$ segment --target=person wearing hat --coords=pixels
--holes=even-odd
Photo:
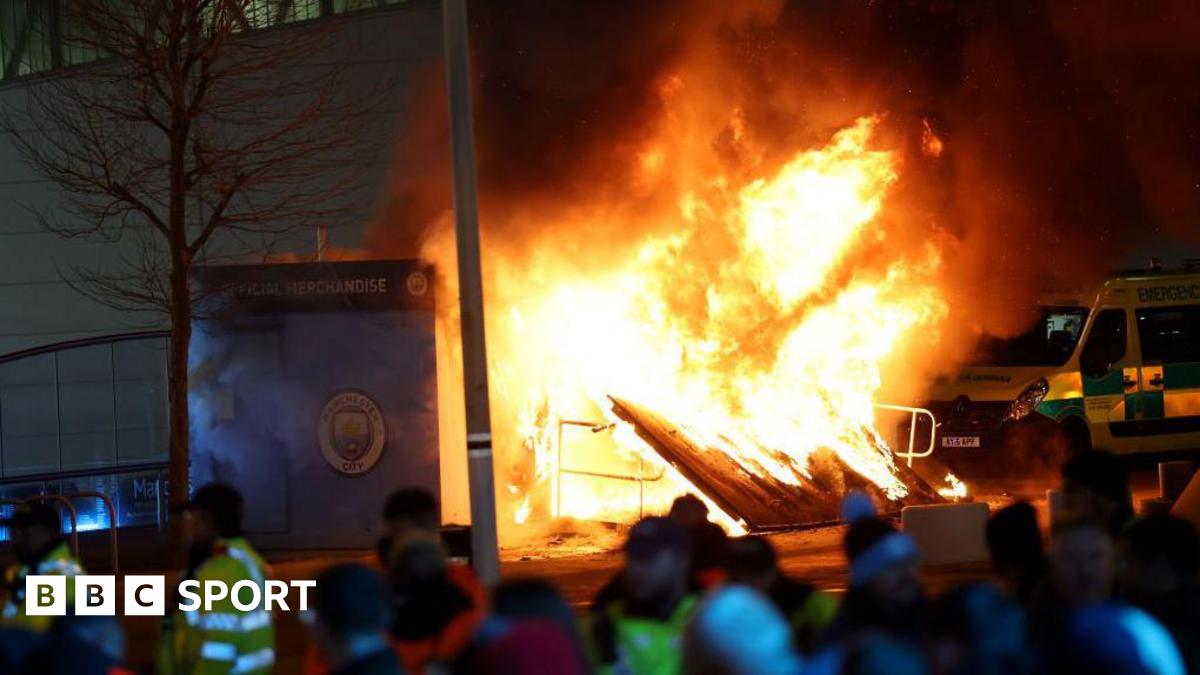
[[[802,672],[802,660],[796,648],[789,623],[772,601],[755,589],[735,583],[713,589],[699,605],[684,634],[684,657],[686,672],[695,675],[796,675]]]
[[[790,624],[799,647],[804,651],[811,651],[818,635],[827,628],[837,614],[838,601],[831,595],[816,588],[811,584],[791,578],[779,567],[777,551],[766,537],[748,535],[730,540],[727,566],[729,583],[747,586],[762,593],[773,602]]]
[[[74,577],[85,573],[82,566],[72,553],[62,532],[62,523],[56,508],[40,502],[17,505],[12,516],[3,523],[10,529],[16,560],[5,572],[6,599],[0,617],[0,622],[8,626],[24,628],[41,633],[48,632],[53,616],[30,616],[26,613],[25,580],[28,575],[59,575],[69,577],[66,585],[67,607],[74,607]]]
[[[309,625],[319,652],[333,675],[400,675],[404,672],[389,642],[388,632],[393,614],[386,582],[379,573],[363,565],[350,563],[331,567],[318,577],[315,589],[314,609],[301,614],[302,621]]]
[[[216,674],[233,673],[259,675],[271,672],[275,660],[273,620],[270,612],[261,607],[246,611],[238,610],[230,597],[212,602],[211,608],[185,612],[177,610],[164,617],[158,657],[158,673],[170,675]],[[184,535],[188,546],[188,567],[180,574],[180,580],[196,579],[202,589],[207,581],[222,581],[231,590],[238,581],[251,580],[260,587],[260,598],[265,591],[266,565],[242,535],[243,501],[237,490],[231,486],[213,483],[199,488],[182,514]]]
[[[631,529],[625,549],[626,564],[621,576],[620,596],[615,601],[595,612],[592,619],[592,632],[602,672],[641,675],[669,675],[682,671],[681,643],[683,631],[697,604],[697,598],[687,592],[691,552],[686,529],[677,522],[665,517],[650,517],[642,520]]]
[[[917,626],[925,599],[919,576],[919,549],[911,537],[894,529],[887,521],[877,516],[870,498],[862,492],[850,492],[843,502],[844,519],[849,523],[844,540],[844,546],[850,569],[850,587],[832,624],[818,640],[823,646],[840,644],[866,632],[880,632],[903,638],[911,637]]]

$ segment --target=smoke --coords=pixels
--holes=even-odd
[[[1095,278],[1148,238],[1187,237],[1200,212],[1200,8],[1190,2],[979,2],[913,1],[737,2],[677,0],[562,3],[513,0],[472,4],[480,188],[484,234],[492,245],[517,246],[542,237],[549,219],[599,208],[611,218],[557,218],[578,222],[590,253],[619,237],[608,222],[653,222],[665,206],[659,199],[690,174],[742,165],[769,166],[783,153],[821,142],[862,114],[885,113],[887,125],[911,153],[899,191],[909,221],[927,220],[916,236],[947,236],[955,243],[952,264],[963,286],[1012,289],[1013,296],[1025,296],[1051,274]],[[371,241],[375,251],[411,250],[445,214],[449,201],[444,95],[440,69],[433,69],[412,97],[419,109],[405,129],[399,164],[422,167],[416,175],[398,177]],[[668,124],[679,124],[679,143],[704,143],[725,166],[665,166],[656,183],[642,176],[646,144]],[[664,91],[674,77],[684,78],[681,87],[721,92],[717,97],[685,94],[691,107],[687,121],[666,118]],[[935,163],[916,156],[925,121],[945,143],[946,153]],[[727,110],[737,104],[756,139],[734,145]]]
[[[920,265],[927,244],[941,252],[937,282],[951,303],[942,331],[901,373],[950,368],[979,332],[1011,333],[1031,319],[1024,311],[1047,285],[1064,280],[1085,288],[1156,243],[1193,242],[1200,209],[1200,5],[1185,0],[1101,2],[901,0],[616,0],[549,4],[535,0],[492,0],[471,4],[481,221],[488,303],[504,306],[503,287],[487,283],[553,257],[586,274],[635,255],[643,238],[679,227],[679,194],[706,185],[699,201],[720,202],[723,187],[772,173],[798,151],[822,146],[861,116],[877,115],[884,144],[899,153],[902,164],[874,238],[864,238],[829,277],[835,290],[855,278],[882,276],[898,255]],[[375,255],[425,255],[439,260],[453,296],[450,181],[443,74],[439,63],[417,87],[397,155],[392,189],[367,242]],[[662,292],[684,321],[715,278],[729,244],[714,227],[711,237],[692,239],[678,258],[695,261],[693,281]]]

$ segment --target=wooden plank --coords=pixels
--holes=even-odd
[[[912,471],[897,463],[900,478],[910,489],[909,496],[890,503],[883,491],[855,472],[831,452],[818,453],[809,467],[813,474],[812,481],[795,472],[796,486],[762,471],[751,470],[738,459],[717,448],[702,446],[689,435],[686,429],[631,401],[610,396],[614,413],[634,427],[639,436],[665,460],[729,515],[742,521],[750,531],[759,531],[791,528],[839,519],[841,498],[849,489],[861,489],[872,495],[885,511],[898,511],[902,506],[945,502],[940,496]]]

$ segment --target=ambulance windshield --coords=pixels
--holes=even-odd
[[[971,361],[971,365],[994,366],[1060,366],[1069,359],[1077,344],[1088,313],[1087,308],[1063,306],[1059,307],[1042,307],[1039,319],[1027,331],[1012,337],[1000,338],[985,336],[981,341]]]

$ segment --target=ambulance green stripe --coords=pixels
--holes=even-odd
[[[1081,397],[1076,397],[1048,401],[1044,401],[1036,407],[1036,411],[1041,414],[1052,419],[1058,420],[1072,414],[1080,416],[1085,416],[1084,399]]]
[[[1176,363],[1163,366],[1164,388],[1171,389],[1200,388],[1200,363]]]
[[[1143,392],[1142,397],[1142,404],[1145,419],[1155,419],[1164,417],[1164,395],[1162,391],[1156,392]]]

